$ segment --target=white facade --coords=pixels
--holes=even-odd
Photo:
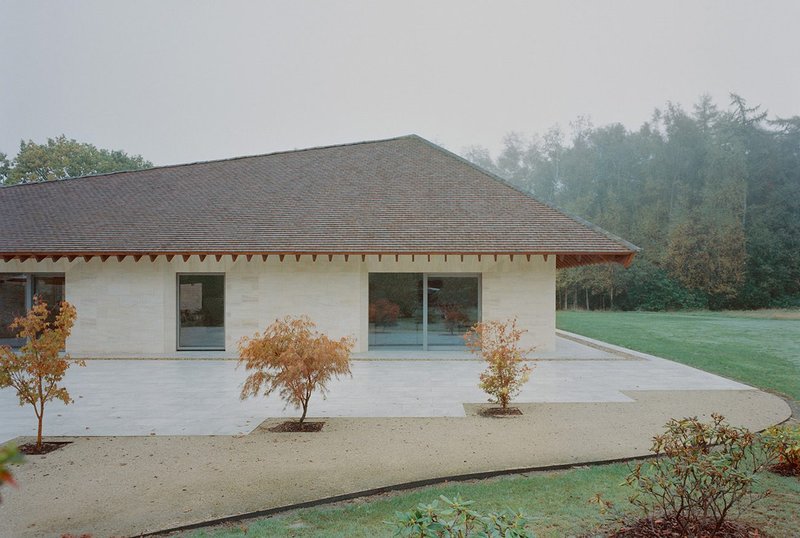
[[[214,356],[236,357],[238,340],[265,328],[270,323],[281,316],[306,314],[312,318],[320,330],[333,337],[352,335],[356,340],[355,352],[365,352],[368,348],[368,276],[370,272],[402,272],[446,274],[471,273],[481,274],[481,320],[504,320],[515,316],[520,327],[527,330],[523,344],[536,347],[536,351],[552,351],[555,344],[555,256],[513,256],[485,256],[479,261],[475,255],[432,256],[389,256],[367,256],[365,260],[359,255],[327,257],[286,256],[282,262],[276,254],[267,259],[224,256],[219,262],[212,255],[201,261],[197,255],[185,261],[178,255],[168,262],[163,255],[152,261],[146,256],[137,261],[130,257],[120,261],[113,257],[103,261],[99,258],[35,262],[35,260],[0,262],[0,273],[64,273],[66,299],[76,307],[78,316],[66,350],[75,358],[172,357],[191,357],[193,352],[177,350],[177,275],[187,273],[223,273],[225,277],[225,351]]]

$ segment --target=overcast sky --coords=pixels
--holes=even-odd
[[[0,1],[0,48],[3,60],[0,83],[0,151],[15,155],[21,138],[39,141],[60,134],[103,147],[137,153],[159,165],[397,136],[414,132],[459,153],[470,144],[497,150],[507,132],[537,133],[557,123],[565,127],[579,115],[588,115],[597,126],[618,120],[633,129],[649,118],[654,108],[672,100],[689,108],[705,92],[725,106],[732,91],[780,116],[800,115],[800,1],[630,1],[539,2],[401,1],[388,2],[286,1],[261,2],[141,1]]]

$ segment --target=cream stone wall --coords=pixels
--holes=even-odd
[[[137,262],[129,257],[120,262],[111,257],[103,263],[99,258],[37,262],[33,260],[0,262],[0,272],[64,272],[66,280],[66,298],[77,307],[78,317],[67,347],[74,357],[171,357],[190,356],[191,352],[176,352],[177,328],[176,293],[178,273],[225,273],[225,352],[207,355],[235,357],[239,339],[260,330],[276,318],[289,314],[307,314],[316,322],[320,330],[334,337],[353,335],[356,339],[356,351],[367,351],[368,333],[368,272],[476,273],[481,275],[482,320],[516,317],[521,327],[528,330],[524,344],[536,346],[539,351],[553,350],[555,340],[555,258],[515,256],[515,258],[483,256],[479,262],[476,256],[430,256],[377,257],[335,256],[331,262],[327,256],[294,258],[287,255],[282,263],[276,255],[264,261],[258,256],[249,261],[241,255],[235,262],[227,255],[218,262],[211,256],[202,261],[195,255],[187,261],[177,257],[168,262],[162,255],[154,263],[146,257]]]

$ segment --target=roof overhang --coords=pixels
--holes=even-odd
[[[637,252],[618,252],[608,253],[586,252],[359,252],[322,251],[318,252],[299,251],[275,252],[240,252],[228,251],[206,252],[114,252],[67,251],[69,252],[10,252],[0,253],[0,260],[5,262],[34,260],[38,262],[47,260],[56,261],[65,259],[69,262],[79,259],[86,261],[97,258],[104,262],[110,259],[121,261],[129,257],[137,262],[144,258],[154,263],[159,257],[164,257],[168,262],[176,258],[186,261],[195,256],[202,261],[210,257],[220,262],[224,257],[230,257],[234,261],[241,257],[249,261],[255,258],[265,261],[271,256],[283,261],[287,258],[295,258],[297,262],[303,257],[310,257],[314,262],[319,258],[333,261],[334,257],[342,257],[347,261],[352,257],[366,261],[366,257],[375,257],[380,261],[385,257],[399,261],[400,257],[409,258],[414,261],[418,258],[430,260],[433,256],[458,259],[463,262],[467,258],[475,258],[479,261],[486,258],[496,261],[505,257],[512,261],[520,257],[528,261],[539,255],[545,261],[555,256],[557,269],[562,269],[595,264],[618,263],[628,268]]]

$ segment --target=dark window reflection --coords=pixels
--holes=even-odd
[[[224,321],[224,275],[179,275],[179,284],[178,297],[180,322],[178,347],[183,349],[190,348],[195,349],[224,350],[225,344]]]

